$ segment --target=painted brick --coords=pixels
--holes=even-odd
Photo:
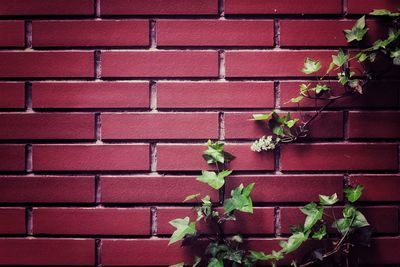
[[[229,177],[226,181],[226,197],[229,197],[230,191],[238,186],[242,183],[246,185],[253,182],[255,183],[251,196],[254,202],[304,202],[319,201],[318,194],[331,195],[336,192],[341,200],[343,189],[343,176],[339,175],[235,175]]]
[[[153,113],[109,114],[102,114],[102,138],[105,139],[218,139],[218,113]]]
[[[400,104],[400,99],[398,87],[399,87],[399,83],[394,81],[385,81],[383,82],[370,82],[365,87],[362,95],[358,94],[353,95],[350,97],[337,100],[331,107],[335,108],[339,107],[348,108],[397,108]],[[280,81],[280,106],[286,108],[297,108],[299,104],[290,102],[290,99],[299,95],[299,86],[302,82],[308,84],[308,81]],[[317,101],[310,99],[303,99],[300,103],[300,108],[313,108],[320,107],[326,103],[326,101]],[[332,92],[336,95],[343,93],[344,89],[336,81],[333,81],[325,83],[332,88]],[[316,83],[310,82],[313,87]]]
[[[230,112],[225,114],[225,139],[257,139],[262,136],[272,134],[268,127],[266,122],[260,121],[255,121],[251,120],[253,112]],[[308,137],[315,138],[343,138],[343,112],[324,112],[312,123],[312,130]],[[300,114],[292,114],[292,118],[301,118]],[[313,113],[304,113],[305,118],[310,117]]]
[[[108,171],[117,170],[121,171],[136,170],[149,170],[149,145],[135,144],[133,145],[33,145],[32,149],[33,157],[33,170],[38,171],[54,171],[58,170],[71,171],[81,170],[82,171],[97,171],[101,170]]]
[[[398,166],[398,161],[397,148],[395,144],[344,144],[337,143],[335,144],[303,144],[285,145],[281,147],[281,166],[283,171],[304,170],[386,170],[397,170]]]
[[[209,195],[213,200],[217,200],[219,196],[217,191],[212,189],[206,184],[198,182],[195,176],[132,176],[128,177],[124,176],[101,176],[101,202],[106,203],[180,203],[184,200],[186,196],[201,192],[202,195]],[[190,202],[197,202],[194,200]]]
[[[49,47],[76,46],[80,47],[91,46],[147,46],[150,44],[149,33],[149,22],[146,20],[98,20],[94,21],[82,20],[70,20],[68,21],[33,21],[32,30],[32,41],[33,47]]]
[[[101,5],[101,15],[158,15],[156,14],[164,15],[209,15],[218,13],[218,0],[154,0],[150,2],[145,1],[127,0],[102,0]]]
[[[375,175],[370,174],[366,175],[350,175],[350,184],[353,185],[362,184],[365,188],[361,197],[360,200],[365,201],[400,201],[400,175],[393,175],[379,174]]]
[[[25,30],[24,21],[1,21],[0,24],[0,46],[7,47],[23,47],[25,43]]]
[[[393,12],[397,12],[398,4],[400,4],[396,1],[390,0],[382,0],[378,1],[374,0],[349,0],[347,6],[348,4],[347,10],[348,14],[367,14],[371,12],[375,9],[387,9],[392,11]]]
[[[25,92],[24,83],[23,83],[22,83],[0,82],[0,108],[10,108],[21,109],[25,107]]]
[[[0,202],[5,203],[93,203],[95,199],[95,180],[93,176],[12,176],[0,176]]]
[[[352,138],[400,138],[400,123],[398,123],[400,120],[400,112],[362,112],[354,111],[349,113],[349,137]]]
[[[150,108],[149,86],[149,82],[83,82],[79,83],[71,82],[60,82],[56,83],[48,82],[34,82],[32,85],[32,102],[33,108],[120,108]]]
[[[93,0],[0,0],[0,15],[6,15],[10,16],[15,15],[94,15],[94,4]]]
[[[326,71],[326,66],[328,66],[331,60],[331,55],[336,53],[336,51],[328,50],[315,51],[311,50],[294,51],[288,50],[280,50],[278,51],[227,51],[225,55],[226,65],[226,77],[277,77],[290,76],[297,77],[308,76],[301,72],[304,62],[306,58],[320,59],[322,66],[323,66],[317,75],[323,75]]]
[[[274,234],[274,208],[268,207],[255,207],[253,210],[253,214],[239,213],[236,214],[236,221],[228,221],[224,226],[224,231],[228,234]],[[168,222],[176,218],[182,218],[188,216],[194,221],[197,217],[196,213],[193,208],[183,207],[157,207],[157,234],[172,234],[175,229]],[[200,231],[206,232],[210,230],[210,226],[201,221],[197,228]],[[221,208],[217,210],[223,214],[223,209]]]
[[[273,46],[274,29],[272,20],[159,20],[157,23],[157,45],[160,46]]]
[[[46,78],[49,77],[94,77],[94,53],[92,52],[75,51],[71,52],[64,52],[58,51],[44,52],[20,52],[15,51],[11,52],[0,52],[0,60],[2,63],[0,66],[0,77],[18,78],[27,77],[33,77],[37,78],[42,77]]]
[[[37,114],[17,113],[9,113],[7,114],[0,114],[0,139],[35,139],[95,139],[95,119],[94,114],[83,114],[47,113]]]
[[[0,171],[24,171],[25,169],[25,146],[23,145],[0,145]]]
[[[282,20],[280,23],[280,44],[282,47],[295,46],[347,46],[348,44],[343,31],[345,29],[351,29],[357,20]],[[381,38],[385,38],[383,32],[385,32],[385,28],[377,21],[371,20],[367,20],[367,26],[369,29],[368,33],[363,43],[366,44],[372,44],[374,40]],[[297,34],[300,28],[302,32],[302,35]]]
[[[5,265],[65,265],[86,266],[95,264],[95,240],[87,239],[78,239],[32,238],[0,238],[0,262]]]
[[[249,0],[245,1],[237,0],[226,0],[225,5],[225,13],[228,14],[338,14],[342,13],[342,2],[339,0],[293,0],[272,0],[268,1],[258,0]]]
[[[366,217],[368,221],[373,228],[374,233],[398,233],[398,224],[399,220],[398,213],[398,208],[393,206],[376,206],[374,207],[363,207],[359,209]],[[291,226],[300,224],[304,222],[305,216],[300,210],[299,207],[280,207],[281,215],[281,229],[282,233],[287,234],[291,233]],[[334,207],[334,213],[336,218],[342,218],[342,208]],[[328,229],[333,233],[338,232],[332,228]],[[328,225],[331,225],[334,221],[329,219]],[[326,213],[330,216],[331,211],[328,209]],[[385,224],[382,223],[382,218],[385,218]]]
[[[25,224],[25,217],[26,217],[24,208],[0,208],[0,221],[1,219],[0,232],[2,234],[24,234],[26,233]]]
[[[126,52],[104,51],[102,54],[102,76],[105,77],[218,77],[218,53],[215,51],[148,51]]]
[[[272,82],[229,82],[227,83],[215,82],[157,82],[157,104],[158,108],[245,108],[270,108],[274,107],[274,90]]]
[[[201,155],[205,149],[205,145],[193,144],[157,144],[157,151],[158,155],[157,160],[157,169],[161,171],[171,171],[194,170],[208,169],[211,168],[204,160]],[[233,154],[236,158],[229,164],[229,168],[236,170],[274,170],[275,165],[274,160],[274,152],[256,154],[258,153],[251,152],[249,143],[243,144],[226,144],[226,151]],[[185,157],[180,156],[185,154]]]
[[[33,208],[33,234],[72,235],[150,235],[150,208]]]
[[[363,256],[360,257],[360,263],[375,264],[392,264],[400,264],[400,256],[398,252],[400,249],[400,237],[378,237],[373,239],[369,248],[365,247],[357,249],[359,254]]]

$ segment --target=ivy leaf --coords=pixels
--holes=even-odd
[[[180,263],[172,265],[169,265],[169,267],[184,267],[185,265],[185,263],[183,262]]]
[[[356,211],[355,213],[355,217],[351,226],[353,228],[359,228],[363,227],[368,226],[370,225],[365,217],[360,211]]]
[[[373,12],[368,13],[371,15],[380,16],[390,16],[395,17],[400,16],[400,13],[392,13],[391,11],[384,9],[374,9]]]
[[[363,16],[359,19],[358,19],[354,26],[353,26],[351,30],[345,29],[347,30],[344,30],[346,38],[349,43],[353,41],[361,41],[369,29],[367,28],[365,28],[365,16]]]
[[[280,242],[280,246],[282,247],[282,252],[286,254],[290,253],[294,251],[300,247],[302,243],[308,239],[309,232],[306,233],[306,234],[302,232],[297,232],[299,233],[292,234],[287,241]]]
[[[253,119],[254,120],[259,121],[264,120],[268,120],[272,115],[275,111],[272,111],[272,112],[265,114],[254,114],[252,115]]]
[[[295,103],[299,103],[303,98],[304,100],[304,96],[300,95],[300,96],[293,98],[291,98],[290,102]]]
[[[317,84],[315,88],[315,92],[318,94],[322,92],[323,91],[328,91],[332,89],[328,86],[326,85]]]
[[[196,223],[194,222],[190,222],[190,221],[189,217],[186,217],[182,219],[181,218],[175,219],[169,222],[172,226],[176,228],[176,229],[172,235],[168,244],[169,245],[170,245],[181,240],[187,235],[194,235],[196,232]]]
[[[193,194],[186,197],[183,201],[184,202],[190,201],[194,199],[195,199],[201,195],[200,193],[196,193],[198,194]]]
[[[232,237],[232,241],[234,241],[238,243],[243,243],[243,239],[241,235],[235,235]]]
[[[197,177],[196,181],[197,180],[201,182],[206,183],[216,190],[220,189],[225,183],[225,177],[231,174],[233,172],[230,170],[224,170],[218,173],[218,174],[212,171],[207,171],[203,170],[201,176]]]
[[[346,62],[348,60],[349,56],[344,54],[345,53],[341,50],[340,49],[337,55],[332,55],[332,60],[333,64],[337,66],[338,67],[339,67],[343,66]]]
[[[368,55],[367,54],[363,52],[359,52],[356,56],[356,58],[357,58],[359,62],[364,62],[368,57]]]
[[[395,51],[391,51],[390,56],[392,59],[393,57],[393,64],[396,65],[400,65],[400,47],[397,47]]]
[[[304,231],[307,231],[311,229],[318,221],[322,219],[324,209],[322,207],[318,207],[317,204],[312,202],[306,205],[302,208],[300,210],[307,216],[304,223]]]
[[[303,73],[307,74],[311,74],[316,72],[321,69],[321,64],[319,60],[317,60],[315,61],[309,58],[306,58],[304,62],[304,66],[302,70]]]
[[[290,128],[291,128],[295,125],[298,120],[299,122],[299,119],[294,119],[287,121],[285,124]]]
[[[323,195],[319,195],[320,203],[322,205],[326,206],[333,205],[339,201],[336,193],[332,194],[334,195],[329,196]]]
[[[352,218],[355,212],[356,212],[356,208],[354,206],[350,205],[346,205],[342,212],[344,218]]]
[[[349,230],[351,219],[349,218],[343,218],[336,220],[332,225],[332,227],[336,229],[343,235]]]
[[[212,258],[211,258],[207,266],[208,267],[224,267],[223,261],[222,259]]]
[[[345,72],[341,72],[337,74],[339,79],[339,83],[341,83],[343,85],[347,84],[349,82],[349,78],[346,74]]]
[[[225,214],[231,213],[234,210],[238,210],[243,212],[252,213],[253,211],[253,206],[252,201],[250,197],[250,194],[253,189],[254,185],[254,183],[250,184],[244,188],[243,184],[231,191],[231,198],[225,200],[224,205],[224,210]]]
[[[322,225],[318,231],[314,232],[314,235],[313,233],[312,238],[320,240],[327,234],[326,227],[325,225]]]
[[[207,162],[209,164],[217,163],[221,163],[223,164],[230,161],[234,159],[234,156],[224,151],[224,143],[220,142],[213,142],[209,139],[207,143],[207,148],[203,153],[203,157]]]
[[[284,258],[284,257],[281,251],[276,252],[275,250],[272,250],[271,254],[265,254],[264,252],[250,251],[250,258],[255,261],[259,260],[264,261],[278,261]]]
[[[354,188],[350,188],[352,187],[347,188],[344,190],[346,197],[349,202],[353,203],[358,200],[361,196],[364,188],[362,185],[358,185]]]

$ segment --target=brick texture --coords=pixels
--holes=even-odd
[[[244,234],[244,248],[268,252],[279,249],[279,241],[287,239],[291,225],[302,223],[304,217],[298,208],[308,203],[319,201],[318,194],[329,195],[337,193],[340,207],[346,205],[344,188],[361,184],[365,187],[359,205],[374,229],[371,247],[357,250],[360,266],[400,266],[400,207],[400,89],[399,68],[389,68],[385,60],[375,66],[384,75],[367,83],[362,93],[338,100],[321,113],[311,125],[308,136],[289,144],[281,144],[276,150],[256,153],[249,148],[255,140],[271,133],[266,123],[251,120],[253,114],[275,111],[282,114],[290,112],[293,118],[307,119],[328,102],[304,98],[299,104],[289,101],[299,95],[299,85],[303,83],[315,86],[318,78],[301,72],[305,58],[321,61],[322,67],[318,74],[322,76],[339,48],[350,55],[387,36],[386,21],[367,14],[375,8],[396,11],[399,0],[92,0],[0,0],[0,266],[168,266],[183,262],[192,265],[195,255],[203,255],[208,242],[200,241],[193,249],[175,244],[168,246],[168,240],[174,229],[168,222],[178,217],[197,218],[194,209],[208,194],[217,210],[223,212],[222,203],[238,185],[255,183],[251,196],[254,206],[254,214],[236,213],[237,221],[227,221],[223,228],[228,235]],[[216,170],[215,166],[206,164],[202,156],[207,139],[224,141],[226,150],[237,157],[225,167],[234,171],[225,181],[225,190],[220,192],[196,180],[203,170]],[[360,44],[347,44],[343,30],[350,29],[361,15],[366,15],[367,36]],[[311,240],[277,265],[288,267],[293,259],[302,259],[320,244]],[[345,89],[337,83],[337,75],[333,72],[319,81],[331,87],[330,93],[335,96],[344,93]],[[204,232],[211,232],[208,224],[201,220],[197,227]],[[361,65],[352,61],[349,66],[359,74]],[[186,196],[198,193],[202,196],[184,203]]]

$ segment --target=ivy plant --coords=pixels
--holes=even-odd
[[[302,100],[307,99],[319,100],[325,102],[313,115],[304,120],[292,119],[290,113],[280,113],[273,111],[267,114],[253,114],[253,120],[258,121],[266,121],[269,128],[273,133],[268,136],[263,136],[258,140],[253,143],[251,149],[256,152],[272,150],[280,143],[291,142],[295,141],[300,138],[306,137],[309,133],[311,123],[326,109],[338,100],[344,98],[353,96],[357,94],[362,94],[367,83],[372,80],[379,78],[379,73],[371,71],[371,66],[380,60],[384,60],[384,58],[389,58],[394,65],[400,65],[400,13],[396,12],[392,12],[384,9],[377,9],[369,14],[385,20],[389,26],[386,39],[377,39],[370,47],[362,49],[361,44],[369,29],[366,27],[365,16],[360,17],[351,29],[345,29],[344,32],[347,42],[351,44],[359,47],[359,52],[353,55],[340,49],[337,54],[332,55],[332,59],[325,73],[321,76],[317,76],[317,82],[313,83],[302,83],[299,87],[299,95],[291,98],[289,102],[300,104]],[[321,61],[317,59],[305,58],[304,65],[301,71],[305,74],[315,77],[317,73],[323,68]],[[335,94],[330,86],[322,82],[328,77],[336,76],[337,82],[344,88],[344,92],[340,94]],[[350,66],[354,62],[362,68],[362,71],[357,67]]]

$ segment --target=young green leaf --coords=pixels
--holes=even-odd
[[[304,62],[304,66],[302,70],[303,73],[307,74],[311,74],[316,72],[321,69],[321,64],[319,60],[315,60],[315,61],[309,58],[306,58]]]
[[[274,112],[273,110],[272,112],[265,114],[254,114],[252,115],[253,119],[254,120],[258,121],[263,120],[267,120],[271,117]]]
[[[318,221],[322,219],[323,213],[323,207],[318,207],[317,204],[312,202],[306,205],[302,208],[300,210],[307,216],[304,223],[304,231],[307,231],[311,229]]]
[[[293,98],[291,98],[290,102],[295,103],[299,103],[303,98],[304,100],[304,96],[300,95],[300,96]]]
[[[365,217],[360,211],[356,211],[355,213],[355,217],[353,222],[351,226],[353,228],[359,228],[363,227],[368,226],[370,225]]]
[[[343,235],[348,231],[350,227],[351,219],[349,218],[342,218],[340,219],[339,219],[334,222],[333,221],[332,227],[338,230],[338,232],[342,234]]]
[[[286,254],[290,253],[294,251],[300,247],[302,243],[306,241],[308,238],[309,232],[304,233],[302,232],[297,232],[299,233],[292,234],[287,241],[280,242],[280,246],[282,247],[282,252]]]
[[[186,197],[183,202],[191,201],[191,200],[195,199],[201,195],[200,193],[196,193],[198,194],[193,194]]]
[[[315,92],[318,94],[324,91],[328,91],[332,89],[328,86],[326,85],[317,84],[315,88]]]
[[[219,173],[218,174],[212,171],[207,171],[203,170],[201,176],[197,177],[197,180],[201,182],[206,183],[216,190],[220,189],[224,184],[225,182],[225,177],[231,174],[232,171],[228,170],[224,170]]]
[[[253,189],[254,185],[254,183],[250,184],[244,188],[243,184],[231,191],[231,195],[232,197],[225,200],[224,205],[224,210],[225,214],[229,214],[230,213],[234,210],[238,210],[244,212],[252,213],[253,211],[253,206],[250,194]]]
[[[338,54],[336,55],[332,55],[332,60],[333,64],[337,66],[337,67],[341,67],[345,64],[349,57],[347,54],[346,56],[342,50],[339,50]]]
[[[344,190],[346,197],[349,202],[353,203],[358,200],[361,196],[364,188],[362,185],[357,185],[357,186],[353,188],[351,187],[347,188]]]
[[[312,238],[320,240],[324,237],[325,237],[327,233],[326,228],[326,226],[324,225],[322,225],[319,230],[313,233]]]
[[[176,228],[176,229],[172,235],[168,244],[172,244],[181,240],[187,235],[194,235],[196,232],[196,223],[194,222],[190,222],[190,221],[189,217],[186,217],[182,219],[180,218],[176,219],[169,222],[172,226]]]
[[[344,218],[352,218],[355,212],[356,212],[356,208],[354,206],[350,205],[346,205],[342,212]]]
[[[345,72],[341,72],[337,74],[337,75],[339,79],[339,83],[343,84],[341,85],[346,85],[349,81],[349,77],[347,76]]]
[[[234,156],[224,151],[224,143],[217,141],[218,142],[213,142],[209,139],[207,143],[207,148],[203,153],[203,157],[207,162],[209,164],[217,163],[221,163],[223,164],[230,161],[234,159]]]
[[[298,119],[294,119],[290,120],[285,123],[288,127],[288,128],[292,128],[296,123],[296,122],[300,120]]]
[[[323,195],[319,195],[320,203],[320,204],[325,206],[332,205],[333,205],[339,201],[336,193],[332,194],[334,195],[329,196]]]
[[[360,62],[364,62],[368,57],[368,55],[367,54],[363,52],[359,52],[356,56],[357,60]]]
[[[235,235],[231,237],[232,241],[234,241],[238,243],[243,243],[243,239],[241,235]]]
[[[365,28],[365,16],[363,16],[359,19],[358,19],[354,26],[353,26],[351,30],[345,29],[347,30],[344,30],[347,41],[348,42],[357,41],[361,41],[369,29],[367,28]]]
[[[212,258],[211,258],[207,266],[208,267],[224,267],[224,264],[222,259]]]
[[[284,258],[283,254],[282,252],[273,250],[271,253],[272,254],[265,254],[264,252],[250,251],[250,258],[254,261],[260,260],[263,261],[278,261]]]
[[[380,16],[389,16],[396,17],[400,16],[400,13],[394,12],[392,13],[391,11],[384,9],[374,9],[373,12],[368,13],[371,15]]]

